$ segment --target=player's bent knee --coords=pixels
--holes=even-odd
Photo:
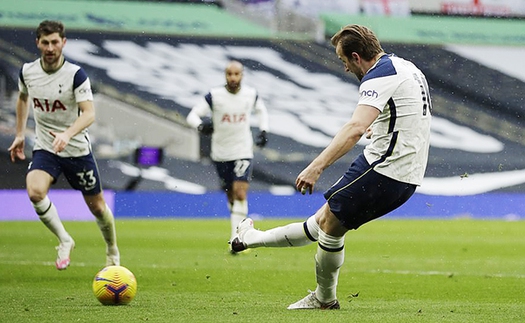
[[[37,187],[32,186],[28,186],[27,189],[28,196],[31,202],[33,203],[37,203],[41,201],[45,198],[47,194],[47,190],[42,189]]]
[[[318,221],[319,226],[322,231],[328,234],[335,236],[342,236],[349,230],[343,226],[338,218],[330,211],[328,206],[325,204],[321,210],[321,214],[319,214]]]
[[[244,193],[238,194],[235,195],[234,200],[242,201],[246,200],[247,195],[245,191]]]
[[[99,194],[91,196],[85,195],[84,196],[85,201],[92,214],[97,217],[102,217],[103,215],[106,210],[106,203],[103,197],[102,193]]]

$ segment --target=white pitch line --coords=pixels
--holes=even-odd
[[[370,273],[388,274],[409,275],[434,276],[470,276],[485,277],[508,278],[517,278],[521,279],[525,278],[525,274],[496,273],[471,273],[453,272],[431,271],[422,271],[400,270],[376,269],[378,270],[367,271]],[[363,272],[361,271],[354,271],[357,272]]]
[[[0,261],[1,266],[2,265],[6,265],[25,266],[36,266],[34,265],[41,266],[55,266],[55,262],[43,261],[44,262],[30,261]],[[85,263],[79,262],[74,262],[74,266],[77,267],[85,267],[89,266]]]
[[[26,266],[45,266],[45,267],[49,266],[54,267],[56,262],[42,261],[4,261],[0,260],[0,265]],[[70,267],[96,267],[100,266],[100,263],[87,263],[83,262],[71,261]],[[148,265],[140,265],[140,267],[158,269],[167,269],[176,268],[175,266],[151,264],[150,264]]]
[[[350,268],[349,272],[361,273],[384,274],[409,275],[432,276],[452,276],[457,277],[466,276],[483,277],[506,278],[512,278],[525,279],[525,274],[499,273],[475,273],[455,272],[451,271],[447,272],[441,271],[425,271],[403,270],[398,270],[380,269],[364,271],[358,270],[351,270]],[[42,262],[30,261],[0,261],[0,265],[27,266],[54,266],[55,263],[46,261]],[[153,264],[147,265],[140,265],[141,268],[165,269],[175,268],[174,266]],[[71,267],[96,267],[101,264],[79,262],[71,262]]]

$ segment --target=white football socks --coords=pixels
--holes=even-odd
[[[230,220],[231,228],[231,234],[230,241],[232,241],[236,235],[237,227],[238,225],[243,219],[247,217],[248,211],[248,204],[247,200],[234,200],[233,204],[231,208]]]
[[[321,303],[327,303],[336,299],[336,290],[338,282],[339,271],[344,262],[344,236],[340,237],[337,237],[329,235],[320,230],[317,251],[315,258],[316,264],[316,271],[317,287],[314,294]]]
[[[56,208],[50,200],[47,195],[44,199],[39,202],[32,204],[41,221],[52,233],[56,235],[60,242],[68,242],[72,239],[65,229],[60,219]]]
[[[298,247],[307,245],[318,239],[319,227],[313,215],[307,221],[303,222],[292,223],[285,226],[275,228],[266,231],[252,230],[247,231],[243,238],[243,242],[250,248],[263,247]]]
[[[109,250],[112,248],[117,248],[117,243],[115,223],[113,214],[111,210],[106,203],[106,208],[101,217],[100,218],[96,218],[96,222],[101,232]],[[117,251],[118,253],[118,248]]]

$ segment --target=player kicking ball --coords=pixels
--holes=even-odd
[[[288,309],[340,309],[336,293],[340,268],[344,261],[344,238],[347,231],[357,229],[362,225],[396,209],[408,200],[422,182],[428,159],[431,113],[431,104],[428,85],[424,74],[411,62],[384,52],[375,34],[368,28],[358,25],[347,25],[330,39],[337,55],[344,65],[346,71],[354,74],[361,82],[359,89],[360,97],[356,108],[351,118],[335,136],[331,142],[296,178],[296,188],[303,193],[312,193],[315,184],[324,170],[350,151],[364,134],[372,140],[337,182],[323,194],[327,202],[304,222],[295,223],[265,231],[256,230],[251,219],[242,220],[237,229],[237,235],[232,242],[232,249],[238,252],[248,248],[267,247],[296,247],[318,242],[315,258],[317,287],[302,299],[288,306]]]

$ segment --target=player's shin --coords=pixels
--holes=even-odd
[[[336,294],[336,290],[338,282],[339,271],[344,262],[344,236],[340,237],[337,237],[329,235],[320,230],[317,252],[315,257],[316,265],[316,271],[317,287],[314,294],[321,303],[327,303],[337,299]]]
[[[60,219],[56,208],[47,195],[44,199],[36,203],[32,203],[33,206],[41,221],[50,231],[56,235],[60,242],[68,242],[72,239],[65,229]]]
[[[114,217],[112,212],[110,208],[106,205],[105,211],[103,212],[101,217],[97,217],[96,220],[98,226],[108,247],[112,247],[117,245],[116,231]]]
[[[319,227],[313,215],[307,221],[294,223],[264,231],[255,230],[251,230],[246,233],[244,237],[244,241],[250,248],[261,247],[298,247],[308,245],[317,240],[319,229]]]
[[[97,217],[96,221],[98,226],[107,245],[106,250],[106,265],[120,265],[120,256],[117,244],[116,230],[115,225],[114,217],[112,211],[106,203],[105,209],[101,217]]]
[[[234,200],[233,204],[231,208],[230,220],[231,228],[231,233],[230,242],[236,236],[237,228],[237,227],[241,221],[247,217],[248,209],[248,204],[247,200]]]

